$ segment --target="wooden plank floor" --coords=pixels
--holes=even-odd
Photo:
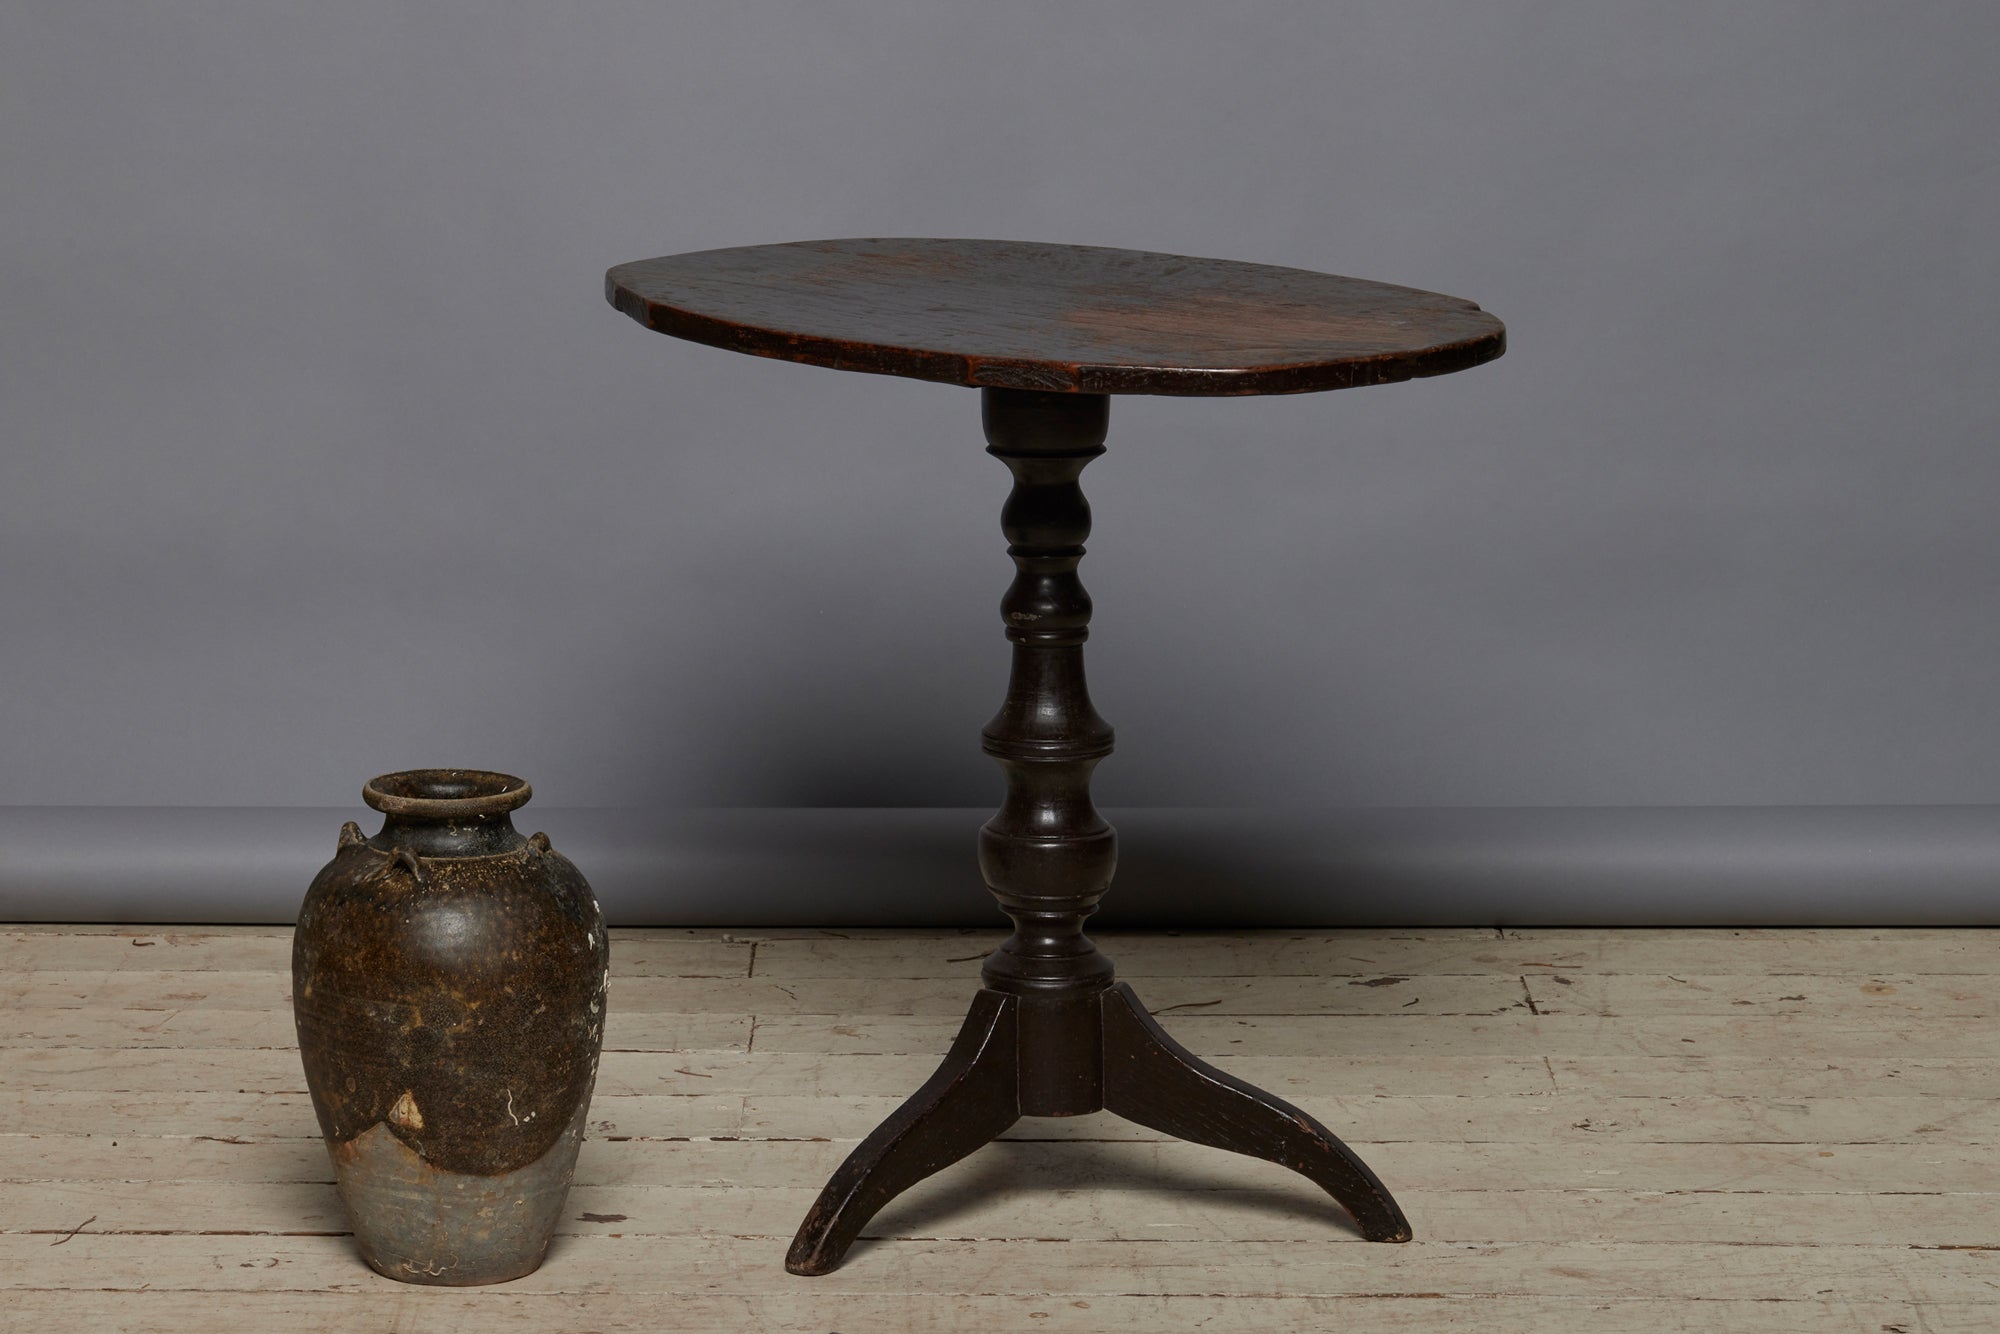
[[[377,1278],[353,1254],[303,1084],[289,1015],[289,928],[0,927],[0,1319],[3,1330],[712,1331],[1308,1331],[1859,1331],[1870,1334],[2000,1331],[2000,935],[1981,930],[1370,931],[1101,936],[1122,972],[1190,1048],[1310,1109],[1362,1151],[1405,1205],[1419,1240],[1401,1247],[1366,1245],[1315,1188],[1275,1166],[1170,1141],[1103,1115],[1023,1124],[882,1212],[835,1276],[796,1280],[782,1271],[784,1247],[822,1181],[857,1140],[927,1075],[948,1043],[995,933],[616,931],[607,1049],[564,1231],[540,1272],[497,1289],[420,1289]]]

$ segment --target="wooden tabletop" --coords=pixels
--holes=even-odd
[[[973,386],[1103,394],[1244,395],[1329,390],[1454,372],[1494,359],[1505,350],[1505,326],[1470,301],[1422,290],[1284,267],[1117,249],[989,240],[893,238],[829,240],[711,250],[620,264],[606,275],[607,300],[648,328],[688,340],[757,355],[835,368]]]

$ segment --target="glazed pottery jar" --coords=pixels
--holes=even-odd
[[[387,818],[372,838],[345,824],[334,859],[314,879],[300,912],[293,951],[294,1011],[307,1081],[362,1256],[378,1273],[407,1282],[460,1285],[502,1282],[537,1268],[559,1221],[579,1149],[602,1041],[609,953],[600,908],[582,874],[539,833],[523,838],[509,816],[530,799],[530,785],[509,775],[473,770],[416,770],[377,777],[364,787],[364,801]]]

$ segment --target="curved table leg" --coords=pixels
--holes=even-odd
[[[1271,1161],[1305,1175],[1332,1195],[1353,1217],[1367,1241],[1400,1242],[1411,1240],[1411,1227],[1391,1195],[1363,1161],[1312,1117],[1273,1095],[1211,1067],[1185,1050],[1157,1024],[1128,985],[1116,984],[1104,994],[1105,1106],[1121,1117],[1182,1139]]]
[[[795,1275],[816,1276],[833,1271],[867,1222],[894,1196],[996,1138],[1018,1120],[1017,1002],[1012,996],[981,989],[948,1055],[929,1080],[856,1148],[833,1175],[805,1219],[787,1255],[786,1269]]]

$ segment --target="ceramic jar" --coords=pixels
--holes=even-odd
[[[376,777],[364,787],[364,801],[386,818],[372,838],[351,821],[341,831],[336,855],[312,883],[300,912],[293,951],[294,1011],[308,1086],[362,1256],[378,1273],[407,1282],[458,1285],[496,1283],[528,1274],[539,1265],[561,1215],[579,1149],[602,1043],[609,952],[600,909],[582,874],[539,833],[523,838],[509,816],[530,798],[529,784],[508,775],[474,770],[417,770]]]

